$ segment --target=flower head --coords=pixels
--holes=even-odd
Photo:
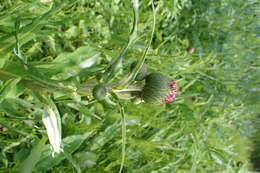
[[[154,104],[168,103],[173,101],[176,96],[177,86],[177,82],[159,73],[150,73],[145,79],[146,83],[142,91],[141,96],[144,101],[144,102]]]

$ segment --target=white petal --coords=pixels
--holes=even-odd
[[[48,137],[51,145],[52,145],[54,152],[58,153],[63,151],[61,147],[61,129],[59,128],[57,118],[55,113],[48,105],[46,108],[46,112],[44,114],[42,118],[42,120],[47,130]]]

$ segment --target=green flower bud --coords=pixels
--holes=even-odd
[[[144,79],[146,76],[148,69],[147,70],[147,66],[148,65],[144,64],[143,65],[139,71],[135,78],[136,81],[140,81]],[[131,70],[133,70],[137,64],[137,61],[136,61],[132,63],[131,66]]]
[[[100,85],[96,85],[93,89],[92,93],[94,98],[98,100],[99,101],[101,101],[105,99],[107,92],[107,90],[105,86],[101,84]]]
[[[150,73],[145,79],[146,82],[141,94],[142,99],[147,103],[155,104],[168,103],[173,101],[176,96],[176,93],[177,85],[175,81],[159,73]]]

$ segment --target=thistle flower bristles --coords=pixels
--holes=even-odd
[[[162,102],[167,103],[174,101],[175,96],[176,98],[177,89],[177,85],[176,81],[173,81],[170,83],[171,91],[167,98]]]

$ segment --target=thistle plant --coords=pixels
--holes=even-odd
[[[257,97],[260,76],[255,72],[257,68],[258,47],[254,44],[257,40],[257,28],[255,24],[259,4],[254,0],[247,1],[243,0],[194,1],[182,0],[141,1],[135,0],[123,1],[117,0],[95,1],[46,0],[34,1],[9,0],[0,2],[0,134],[0,172],[86,172],[90,173],[109,172],[132,172],[136,173],[157,172],[231,172],[245,172],[249,157],[245,146],[251,147],[246,141],[244,130],[254,131],[247,118],[258,112]],[[259,158],[258,153],[253,153],[254,158]],[[255,159],[256,166],[259,159]]]
[[[155,11],[153,1],[151,4],[153,12],[153,22],[151,35],[147,42],[143,55],[132,64],[128,74],[120,78],[116,77],[121,67],[126,53],[129,48],[135,41],[138,35],[138,32],[139,0],[133,0],[132,5],[134,17],[131,31],[127,43],[122,49],[117,57],[114,58],[108,66],[96,70],[93,76],[89,75],[88,78],[92,78],[97,75],[99,76],[98,80],[87,80],[83,83],[75,85],[69,85],[70,77],[78,75],[85,69],[90,68],[95,65],[96,62],[101,54],[99,53],[94,53],[92,57],[86,60],[84,59],[75,60],[71,58],[65,58],[63,59],[58,57],[53,61],[65,61],[65,63],[63,64],[72,65],[71,71],[67,71],[68,73],[67,77],[47,75],[49,73],[41,69],[36,66],[31,64],[26,55],[22,55],[20,48],[21,44],[19,39],[23,36],[19,33],[24,29],[20,27],[20,17],[15,24],[15,33],[14,31],[15,43],[14,54],[17,58],[18,61],[8,61],[0,71],[0,80],[12,80],[19,77],[19,82],[22,86],[31,90],[33,98],[42,105],[43,114],[42,117],[42,121],[46,128],[48,138],[53,150],[52,156],[56,158],[55,153],[58,155],[63,155],[72,162],[76,169],[80,171],[77,165],[67,153],[66,147],[63,147],[61,136],[61,123],[60,114],[55,104],[51,98],[56,93],[64,97],[70,98],[79,103],[82,96],[87,96],[94,104],[96,101],[107,104],[116,108],[121,112],[122,118],[122,157],[119,172],[122,172],[125,158],[126,140],[126,127],[124,111],[124,105],[122,100],[122,93],[125,97],[123,99],[129,98],[134,99],[134,98],[141,99],[145,102],[150,103],[156,103],[148,98],[147,92],[153,93],[160,98],[164,98],[166,93],[162,91],[161,95],[152,90],[149,85],[151,84],[151,74],[148,76],[148,68],[145,62],[146,55],[151,44],[155,28]],[[46,16],[57,10],[58,2],[54,1],[50,10],[46,14]],[[61,65],[57,64],[53,70],[58,74],[65,70]],[[160,103],[164,103],[172,101],[174,93],[170,93],[165,100]],[[169,90],[169,86],[165,85],[160,86],[160,90]],[[13,66],[14,71],[7,71]],[[145,79],[146,83],[143,87],[143,81]]]

